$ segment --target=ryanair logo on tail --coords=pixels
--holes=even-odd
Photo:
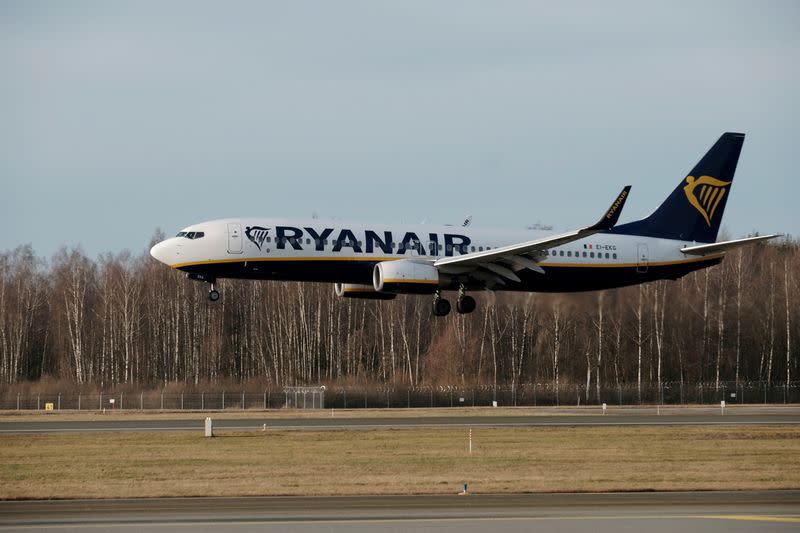
[[[686,179],[687,184],[684,188],[684,191],[690,204],[702,215],[710,227],[716,209],[725,195],[728,186],[732,183],[719,180],[710,176],[703,175],[698,178],[690,175]]]

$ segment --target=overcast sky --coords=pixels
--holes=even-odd
[[[170,234],[191,223],[228,216],[330,217],[381,222],[459,223],[470,213],[476,226],[519,228],[538,221],[566,230],[596,221],[625,183],[634,186],[621,221],[649,215],[725,130],[748,133],[723,223],[731,237],[754,231],[800,234],[798,160],[800,73],[800,2],[782,2],[469,2],[465,1],[327,2],[47,2],[2,0],[0,10],[0,251],[28,243],[46,257],[61,247],[80,245],[90,256],[123,250],[144,251],[157,227]]]

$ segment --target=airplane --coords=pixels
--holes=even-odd
[[[744,140],[744,133],[724,133],[660,206],[645,219],[616,225],[632,187],[626,186],[597,223],[576,230],[554,235],[534,230],[488,230],[470,226],[394,225],[367,225],[353,222],[268,218],[229,218],[194,224],[152,247],[150,253],[155,259],[185,273],[189,279],[210,283],[209,300],[216,301],[221,297],[214,283],[221,278],[333,283],[337,297],[388,300],[400,294],[433,294],[433,315],[445,316],[452,310],[449,301],[442,296],[442,291],[457,291],[456,311],[463,314],[475,311],[476,301],[467,291],[487,290],[498,291],[568,292],[602,290],[664,279],[675,280],[696,270],[719,264],[727,251],[746,245],[775,238],[777,234],[715,242]]]

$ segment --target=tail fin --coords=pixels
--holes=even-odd
[[[741,133],[724,133],[671,194],[654,213],[644,219],[615,227],[611,233],[627,234],[709,243],[716,241],[723,213],[729,194],[745,135]]]

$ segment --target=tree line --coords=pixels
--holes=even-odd
[[[60,250],[49,261],[36,255],[31,245],[0,253],[0,382],[7,385],[46,377],[102,387],[130,384],[155,387],[173,383],[257,382],[272,386],[310,384],[365,384],[491,386],[531,383],[582,384],[599,392],[602,386],[673,382],[719,385],[721,381],[787,383],[797,379],[798,365],[792,346],[798,334],[798,242],[786,240],[779,243],[751,246],[730,253],[721,265],[693,273],[677,281],[662,281],[614,290],[571,294],[481,293],[474,314],[432,318],[430,296],[400,296],[392,301],[368,301],[337,298],[331,285],[283,282],[220,280],[221,301],[212,303],[206,297],[207,287],[151,259],[147,252],[106,254],[92,260],[78,248]]]

